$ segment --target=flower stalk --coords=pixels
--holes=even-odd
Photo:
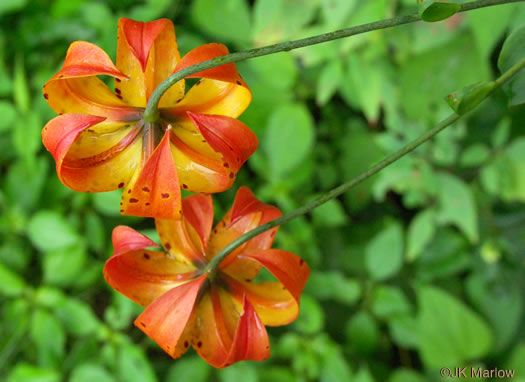
[[[226,64],[253,58],[296,49],[352,36],[378,30],[385,29],[422,20],[418,14],[399,16],[392,18],[347,28],[332,32],[302,39],[280,43],[263,47],[237,52],[214,58],[181,70],[170,76],[159,85],[152,94],[147,105],[143,115],[145,121],[155,122],[158,117],[158,105],[161,97],[169,88],[179,81],[186,77],[199,72]],[[459,12],[465,12],[486,7],[525,1],[525,0],[478,0],[470,2],[461,5]]]
[[[461,118],[461,115],[454,113],[442,121],[435,127],[419,137],[396,152],[388,156],[358,176],[329,191],[318,198],[310,202],[291,212],[257,227],[234,240],[222,249],[208,264],[204,271],[213,270],[217,268],[222,260],[230,253],[238,247],[256,236],[270,229],[283,224],[292,220],[299,216],[306,214],[316,208],[348,191],[382,170],[386,167],[408,154],[446,128],[454,123]],[[492,94],[493,92],[507,82],[517,73],[525,67],[525,57],[510,68],[497,79],[494,81],[495,85],[488,95]]]

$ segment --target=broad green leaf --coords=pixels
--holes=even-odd
[[[396,274],[401,268],[403,260],[403,252],[404,248],[403,237],[404,235],[402,227],[399,223],[395,222],[390,224],[375,236],[366,247],[366,255],[365,262],[368,273],[375,279],[380,280],[386,279]]]
[[[342,205],[340,201],[336,199],[333,199],[328,202],[315,209],[312,214],[315,225],[321,228],[326,227],[336,227],[344,225],[348,221],[346,214]]]
[[[11,165],[6,177],[6,182],[5,191],[10,201],[21,207],[25,212],[29,212],[38,206],[38,202],[42,199],[42,192],[47,178],[50,165],[49,161],[39,156],[35,161],[28,162],[23,160],[20,160]]]
[[[504,73],[521,60],[525,58],[525,24],[512,32],[505,41],[498,60],[498,67],[502,74]],[[509,95],[510,99],[509,106],[515,106],[525,103],[525,73],[523,69],[503,86]]]
[[[440,173],[438,182],[440,186],[438,192],[439,204],[439,208],[437,212],[437,221],[441,224],[455,224],[467,236],[471,243],[477,243],[479,239],[478,228],[478,217],[474,198],[468,185],[458,177],[447,173]]]
[[[99,215],[93,212],[89,212],[85,218],[85,234],[88,239],[88,246],[93,250],[98,252],[102,252],[105,247],[105,240],[106,240],[103,220]]]
[[[485,315],[492,326],[494,330],[494,345],[492,350],[495,354],[504,349],[513,340],[518,333],[518,328],[522,321],[523,305],[523,300],[518,286],[518,280],[514,278],[506,279],[499,283],[494,282],[490,280],[482,274],[470,276],[466,283],[466,289],[469,297],[475,307]]]
[[[77,242],[75,245],[66,247],[60,249],[47,252],[44,256],[43,263],[44,281],[50,285],[67,286],[73,285],[84,270],[87,258],[87,254],[84,242]]]
[[[417,287],[416,291],[418,300],[419,310],[417,320],[417,329],[420,340],[418,346],[420,354],[425,364],[430,367],[438,368],[444,365],[460,365],[467,361],[483,357],[490,351],[493,339],[492,332],[485,322],[465,304],[441,290],[437,288],[423,285]]]
[[[359,2],[355,0],[347,0],[343,1],[331,0],[321,0],[321,13],[323,18],[325,22],[329,27],[330,30],[335,30],[341,28],[347,20],[352,13],[354,9]],[[357,25],[356,23],[351,25]]]
[[[14,128],[14,122],[17,116],[16,108],[10,102],[6,101],[0,101],[0,133]]]
[[[415,316],[412,314],[407,313],[401,315],[390,318],[388,322],[391,337],[393,342],[400,346],[405,348],[412,349],[416,348],[419,341],[418,333],[414,329],[417,323]]]
[[[506,118],[500,121],[494,130],[491,136],[491,143],[495,148],[499,148],[506,144],[510,136],[511,128],[511,122],[509,118]]]
[[[338,88],[341,84],[343,77],[343,68],[340,60],[334,60],[323,68],[318,78],[317,83],[316,100],[318,104],[322,106],[328,102],[336,92]]]
[[[461,5],[459,4],[452,3],[434,0],[419,0],[419,13],[421,17],[424,21],[431,22],[441,21],[454,15],[461,9]]]
[[[157,380],[152,366],[146,357],[143,350],[139,347],[128,343],[124,343],[120,347],[118,354],[118,363],[116,369],[119,382],[156,382]]]
[[[72,16],[75,13],[79,11],[85,0],[55,0],[51,9],[51,16],[54,18],[63,18],[68,16]]]
[[[30,90],[28,86],[27,79],[25,72],[23,54],[24,53],[18,52],[16,56],[15,62],[13,84],[13,97],[18,110],[22,113],[26,113],[30,111]]]
[[[331,382],[352,381],[352,371],[347,361],[341,351],[338,347],[333,346],[329,348],[328,354],[324,354],[323,364],[320,377],[320,382]]]
[[[384,319],[389,320],[395,316],[399,316],[412,311],[412,306],[400,288],[383,285],[379,285],[374,291],[372,297],[372,311],[375,315]]]
[[[481,81],[463,88],[452,93],[446,97],[446,99],[450,107],[459,115],[463,115],[474,109],[493,91],[495,84],[493,81]]]
[[[68,297],[64,297],[54,308],[55,316],[61,321],[68,332],[76,336],[84,336],[95,333],[100,324],[98,319],[88,304],[78,299]]]
[[[36,154],[41,149],[41,136],[42,122],[38,113],[27,111],[22,113],[16,121],[13,129],[12,130],[12,135],[13,147],[18,155],[27,162],[32,163]]]
[[[49,210],[40,210],[30,218],[27,232],[33,244],[39,249],[43,251],[50,251],[64,249],[78,242],[79,236],[65,218],[57,212]]]
[[[24,280],[17,274],[4,265],[1,261],[0,263],[0,295],[12,297],[18,296],[22,295],[26,286]]]
[[[375,320],[370,314],[364,311],[361,311],[353,315],[347,323],[345,329],[345,336],[350,344],[355,348],[358,353],[368,354],[375,350],[378,344],[380,334],[379,329]]]
[[[515,374],[518,378],[517,382],[521,382],[525,381],[525,344],[522,343],[515,347],[515,348],[508,360],[505,364],[505,368],[510,370],[514,370],[516,374]]]
[[[272,174],[277,177],[281,177],[302,163],[311,150],[314,143],[314,131],[312,118],[307,108],[302,104],[287,104],[277,107],[271,114],[262,144],[268,158]]]
[[[272,366],[268,367],[265,367],[257,369],[258,379],[260,381],[269,381],[290,382],[296,382],[296,378],[293,372],[288,367],[282,366]]]
[[[435,223],[435,209],[428,209],[424,210],[417,214],[410,223],[407,234],[407,246],[406,257],[407,261],[414,261],[421,253],[434,236],[436,230]]]
[[[7,382],[60,382],[61,378],[59,372],[52,369],[47,368],[43,368],[29,364],[25,362],[21,362],[16,364],[9,374],[7,378]]]
[[[193,356],[191,357],[186,356],[178,361],[170,367],[165,382],[191,381],[192,382],[204,382],[208,381],[212,371],[212,369],[202,358]]]
[[[375,380],[372,375],[368,368],[369,367],[361,367],[353,380],[353,382],[374,382]]]
[[[468,147],[462,152],[460,160],[460,164],[465,167],[476,167],[481,165],[487,161],[490,157],[491,151],[488,146],[482,143],[478,143],[472,145]]]
[[[361,294],[361,287],[359,281],[352,279],[345,278],[341,273],[336,271],[326,272],[313,271],[309,279],[305,290],[307,294],[319,299],[332,299],[341,303],[350,305],[356,303]]]
[[[95,209],[102,215],[111,216],[120,216],[120,203],[122,192],[121,190],[115,190],[115,191],[99,193],[94,194],[91,196],[94,204]]]
[[[224,39],[230,41],[241,42],[245,42],[249,41],[250,31],[250,19],[248,3],[244,0],[226,0],[219,2],[212,0],[197,0],[192,2],[191,13],[192,18],[196,25],[216,39]]]
[[[34,344],[36,345],[37,357],[39,365],[43,367],[55,368],[59,368],[62,364],[65,353],[65,343],[66,337],[61,324],[53,315],[46,310],[42,309],[37,309],[33,314],[31,324],[31,337]]]
[[[301,298],[301,307],[299,315],[297,319],[292,325],[299,331],[306,334],[313,334],[322,330],[325,320],[323,311],[317,302],[312,298],[307,295],[303,295]]]
[[[115,378],[103,366],[95,364],[84,364],[77,366],[72,370],[69,382],[116,382]]]

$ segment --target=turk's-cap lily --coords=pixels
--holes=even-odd
[[[223,247],[246,232],[279,216],[279,209],[258,201],[247,187],[240,187],[231,208],[213,230],[213,206],[211,196],[198,194],[183,199],[183,218],[179,220],[156,219],[156,227],[165,252],[151,249],[160,246],[127,226],[116,227],[113,233],[114,255],[105,263],[104,274],[107,282],[116,290],[146,308],[134,323],[173,358],[178,358],[192,346],[202,358],[215,367],[222,368],[241,360],[265,360],[270,354],[268,336],[264,325],[277,326],[291,323],[298,316],[300,295],[309,275],[309,269],[302,259],[289,252],[271,248],[277,227],[265,232],[245,243],[226,256],[215,271],[208,271],[204,268]],[[255,278],[263,266],[278,280],[258,282]]]
[[[170,75],[187,67],[229,53],[224,45],[212,43],[195,48],[181,59],[178,51],[173,24],[166,19],[145,23],[120,18],[118,28],[118,41],[116,66],[102,49],[88,42],[80,41],[72,43],[68,50],[65,61],[60,71],[44,85],[44,96],[51,108],[60,115],[51,120],[44,128],[42,134],[44,144],[54,157],[59,178],[70,189],[85,192],[102,192],[124,188],[120,210],[125,215],[174,219],[181,218],[181,187],[194,192],[214,193],[224,191],[231,186],[241,166],[257,148],[258,141],[253,132],[236,118],[244,111],[251,101],[251,92],[232,63],[200,72],[188,77],[201,79],[185,92],[185,80],[178,81],[160,99],[158,120],[150,122],[143,120],[143,113],[150,96],[158,85]],[[100,75],[114,77],[114,92],[100,79]]]

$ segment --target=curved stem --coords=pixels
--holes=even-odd
[[[309,212],[328,201],[333,199],[348,191],[379,172],[383,169],[412,151],[461,118],[459,114],[452,114],[435,127],[424,134],[398,151],[388,156],[363,173],[349,181],[331,190],[325,194],[291,212],[257,227],[234,240],[226,246],[209,262],[204,271],[215,271],[223,259],[234,250],[241,245],[256,236],[270,229],[285,223]],[[495,87],[491,90],[490,94],[509,80],[517,73],[525,67],[525,58],[523,58],[495,80]]]
[[[322,43],[369,32],[420,21],[421,19],[419,15],[409,15],[405,16],[400,16],[344,29],[324,34],[298,40],[281,43],[234,53],[219,57],[188,67],[173,74],[165,80],[155,89],[150,98],[144,112],[144,120],[154,122],[158,116],[158,104],[163,94],[175,83],[188,76],[204,70],[220,66],[229,63],[295,49]],[[478,0],[463,4],[459,12],[464,12],[486,7],[517,2],[523,2],[524,0]]]

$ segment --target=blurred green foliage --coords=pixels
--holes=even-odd
[[[55,174],[53,160],[40,143],[40,129],[54,114],[41,96],[42,84],[58,70],[72,41],[81,39],[95,43],[115,57],[117,18],[124,16],[145,21],[166,16],[175,22],[181,53],[205,42],[224,42],[233,50],[246,49],[418,11],[416,0],[223,0],[142,0],[1,0],[0,11],[0,380],[10,382],[105,382],[244,381],[370,381],[411,382],[440,380],[438,368],[472,366],[516,369],[517,381],[525,381],[524,291],[525,253],[525,116],[523,75],[512,82],[514,108],[507,109],[508,98],[500,90],[478,109],[428,143],[352,191],[280,229],[275,246],[295,252],[307,260],[313,271],[303,297],[300,318],[287,328],[269,328],[273,355],[265,363],[241,363],[221,371],[213,370],[192,352],[174,362],[131,324],[142,309],[110,289],[102,279],[103,262],[111,255],[111,229],[125,223],[154,236],[153,221],[119,216],[118,192],[93,195],[75,193],[62,186]],[[253,102],[242,118],[257,134],[262,144],[241,172],[233,189],[216,197],[216,216],[221,217],[239,185],[249,185],[259,198],[289,211],[355,175],[432,127],[450,112],[443,97],[475,82],[493,79],[498,75],[498,58],[505,36],[525,22],[525,5],[513,4],[461,14],[440,23],[418,23],[238,63],[239,70],[253,90]],[[506,70],[525,41],[522,33],[502,55],[500,70]]]

